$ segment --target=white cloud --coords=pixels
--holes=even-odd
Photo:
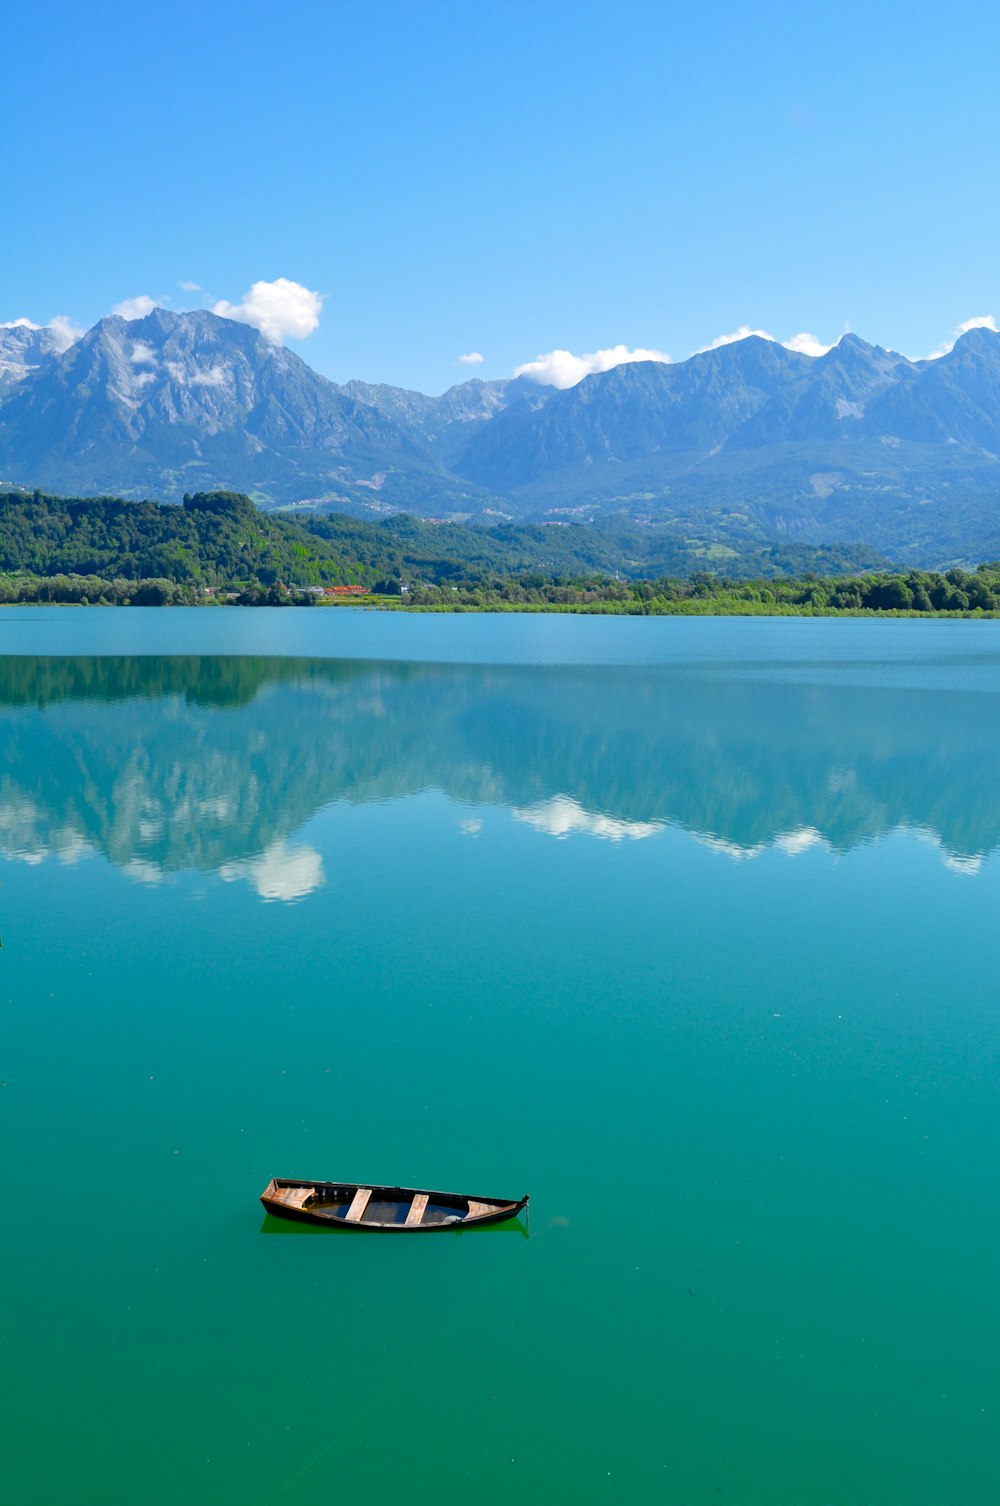
[[[127,321],[133,321],[145,317],[156,307],[155,301],[147,295],[139,295],[124,300],[114,306],[111,312]]]
[[[707,345],[699,348],[693,354],[705,353],[752,337],[759,337],[777,344],[775,337],[765,330],[744,325],[731,333],[718,336]]]
[[[950,353],[959,337],[972,329],[984,328],[996,333],[1000,332],[994,316],[989,315],[971,317],[957,325],[951,339],[944,342],[923,359],[932,360],[937,359]]]
[[[180,361],[166,361],[165,366],[169,377],[177,384],[183,386],[199,386],[209,388],[220,388],[226,385],[229,379],[229,374],[226,367],[220,364],[206,369],[190,368]]]
[[[57,315],[49,322],[48,327],[57,342],[57,347],[60,354],[81,338],[85,331],[82,327],[76,326],[67,316]]]
[[[514,377],[524,376],[540,384],[565,389],[575,386],[588,375],[609,370],[625,362],[646,360],[669,361],[669,357],[657,352],[642,350],[630,351],[624,344],[578,356],[565,349],[555,349],[515,368]]]
[[[766,843],[761,843],[751,846],[745,846],[712,835],[694,832],[690,834],[696,843],[714,852],[723,854],[737,862],[753,860],[766,850]]]
[[[289,847],[283,839],[278,839],[255,858],[225,865],[219,869],[219,876],[228,883],[242,878],[246,880],[264,901],[278,900],[289,902],[303,898],[321,886],[325,881],[322,858],[319,852],[309,846]]]
[[[817,847],[829,853],[831,849],[829,841],[814,827],[805,826],[780,833],[768,840],[751,845],[738,844],[711,834],[691,832],[692,840],[714,852],[722,854],[737,862],[751,861],[771,850],[780,852],[789,858],[795,858]]]
[[[973,317],[959,324],[955,336],[959,336],[974,328],[985,328],[995,333],[999,332],[995,318],[991,315]]]
[[[83,328],[75,325],[66,315],[56,315],[45,327],[29,319],[24,317],[0,323],[0,328],[23,328],[31,330],[46,328],[50,331],[57,352],[61,354],[79,339],[85,332]]]
[[[698,354],[717,349],[753,337],[757,337],[773,343],[781,344],[790,351],[816,357],[826,354],[833,347],[822,342],[814,335],[804,331],[794,335],[786,341],[778,341],[776,337],[764,329],[743,325],[733,332],[716,337],[713,341],[693,353]]]
[[[226,385],[228,378],[227,368],[221,365],[217,365],[208,369],[195,371],[188,378],[190,385],[211,388],[219,388]]]
[[[234,305],[225,300],[215,303],[212,310],[215,314],[257,327],[271,342],[280,343],[286,338],[305,339],[318,327],[324,296],[286,278],[278,278],[271,282],[259,281],[253,284],[241,303]]]
[[[829,848],[829,844],[819,831],[812,827],[802,827],[793,829],[774,838],[773,846],[792,858],[818,845]]]
[[[566,350],[556,349],[516,368],[514,372],[515,377],[525,376],[538,383],[564,389],[574,386],[588,375],[608,371],[623,364],[638,362],[670,363],[672,357],[660,351],[642,348],[630,349],[623,343],[615,346],[578,356]]]
[[[457,358],[458,364],[470,366],[478,365],[483,363],[485,358],[479,351],[473,351],[466,354],[461,355]]]
[[[65,866],[75,866],[82,860],[96,856],[97,849],[79,833],[67,826],[61,831],[54,833],[54,850],[58,861]]]
[[[177,284],[184,292],[197,292],[202,291],[201,285],[196,282],[187,280],[183,280]]]
[[[833,346],[823,343],[814,335],[807,332],[800,332],[784,343],[786,349],[814,357],[819,357],[827,353]]]
[[[47,829],[47,815],[29,796],[24,794],[9,780],[4,780],[4,799],[0,805],[0,853],[5,859],[20,861],[34,867],[53,856],[60,862],[72,866],[81,859],[93,855],[94,850],[81,833],[71,825]]]
[[[960,876],[970,877],[978,875],[982,869],[983,861],[982,856],[970,856],[966,857],[953,855],[943,857],[944,865],[951,871]]]
[[[132,365],[157,365],[156,353],[151,345],[141,340],[136,340],[133,344],[131,354],[127,357]]]
[[[638,840],[651,836],[662,830],[662,822],[634,822],[587,811],[570,796],[559,795],[530,807],[513,809],[512,813],[515,819],[558,839],[564,839],[573,834],[583,834],[616,842],[623,839]]]
[[[949,871],[961,877],[975,877],[981,872],[987,855],[983,853],[958,853],[948,850],[938,833],[928,828],[917,828],[914,833],[919,840],[936,850],[944,865]]]

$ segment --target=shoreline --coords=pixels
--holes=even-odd
[[[139,609],[161,611],[196,609],[341,610],[429,615],[560,615],[642,617],[754,618],[901,619],[934,621],[947,620],[1000,620],[1000,610],[977,609],[924,611],[911,608],[840,608],[775,603],[701,606],[689,601],[654,604],[631,602],[579,603],[404,604],[391,597],[338,601],[311,601],[245,602],[213,599],[171,603],[76,601],[0,601],[0,611],[41,608],[123,610]]]

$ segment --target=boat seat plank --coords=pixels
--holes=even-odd
[[[421,1223],[429,1200],[429,1194],[419,1193],[414,1197],[405,1222],[405,1227],[413,1227]]]
[[[498,1209],[498,1205],[476,1201],[470,1199],[467,1217],[471,1218],[482,1216],[486,1214],[495,1213]]]
[[[301,1186],[297,1187],[288,1187],[277,1189],[275,1196],[276,1200],[289,1207],[296,1208],[302,1208],[306,1202],[313,1194],[314,1190],[313,1186]]]
[[[364,1215],[368,1203],[372,1195],[372,1188],[359,1187],[355,1194],[350,1207],[345,1217],[345,1221],[355,1223],[360,1222]]]

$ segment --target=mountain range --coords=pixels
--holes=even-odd
[[[902,563],[936,566],[1000,557],[1000,335],[984,327],[970,330],[941,358],[916,362],[849,334],[820,358],[754,336],[697,354],[682,363],[627,363],[560,391],[526,379],[463,382],[438,397],[356,380],[339,386],[248,325],[202,311],[175,313],[157,309],[138,320],[109,315],[68,348],[50,332],[23,325],[0,328],[0,481],[20,487],[178,501],[186,494],[218,487],[243,489],[259,506],[384,516],[400,512],[449,521],[620,524],[657,527],[737,548],[750,536],[818,544],[865,544]]]

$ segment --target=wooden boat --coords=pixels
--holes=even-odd
[[[529,1202],[528,1194],[518,1200],[495,1198],[473,1198],[465,1195],[417,1189],[362,1184],[306,1181],[286,1178],[272,1178],[260,1199],[267,1212],[275,1216],[330,1228],[359,1229],[386,1232],[415,1233],[484,1226],[514,1218]]]

